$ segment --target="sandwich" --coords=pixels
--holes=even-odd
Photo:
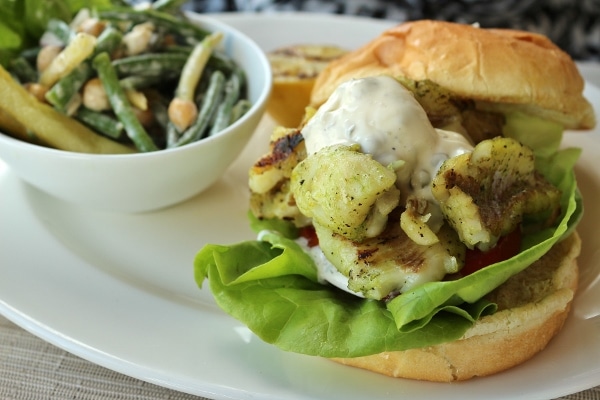
[[[270,150],[249,169],[250,206],[249,219],[258,239],[230,245],[208,244],[195,256],[195,278],[200,288],[206,280],[218,305],[262,339],[284,350],[315,356],[394,377],[447,382],[493,374],[521,364],[543,349],[565,324],[577,288],[580,241],[576,228],[583,212],[583,201],[577,188],[574,166],[582,150],[561,147],[562,131],[591,129],[595,123],[594,111],[583,95],[584,82],[571,58],[544,36],[521,31],[484,29],[471,25],[426,20],[399,24],[365,45],[331,62],[317,77],[303,121],[297,127],[278,127],[271,133]]]

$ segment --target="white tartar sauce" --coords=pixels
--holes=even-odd
[[[364,297],[362,293],[354,292],[348,288],[348,277],[344,276],[325,256],[319,245],[312,247],[308,246],[308,242],[304,237],[300,237],[295,240],[300,246],[312,259],[316,266],[318,279],[321,284],[329,283],[334,286],[358,297]]]
[[[395,79],[389,76],[379,76],[351,80],[341,84],[321,107],[302,130],[308,154],[313,154],[325,147],[339,144],[346,145],[359,144],[362,152],[371,154],[375,160],[387,166],[401,160],[404,164],[396,170],[398,178],[396,184],[400,191],[403,199],[412,194],[436,204],[431,192],[430,183],[445,159],[471,151],[473,147],[462,134],[436,129],[430,123],[424,110],[411,93]]]

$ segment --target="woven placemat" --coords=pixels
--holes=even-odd
[[[175,391],[135,379],[89,362],[50,344],[29,333],[0,316],[0,400],[43,400],[47,399],[58,400],[140,400],[151,399],[174,400],[202,400],[203,398]]]

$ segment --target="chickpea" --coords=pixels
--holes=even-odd
[[[196,119],[198,114],[198,110],[196,105],[193,101],[185,100],[179,98],[175,98],[169,103],[168,114],[170,120],[175,126],[179,132],[182,132],[188,128]]]
[[[35,97],[38,101],[42,102],[46,102],[45,95],[49,88],[45,86],[38,83],[28,83],[24,85],[24,86],[29,93]]]
[[[149,49],[154,35],[155,28],[153,24],[148,22],[135,25],[131,31],[124,35],[122,40],[127,50],[127,55],[134,55],[139,54]]]
[[[88,108],[95,111],[103,111],[111,108],[108,97],[101,82],[99,78],[92,78],[84,85],[83,92],[83,105]]]
[[[92,35],[98,37],[102,33],[106,26],[106,23],[96,18],[87,18],[78,26],[77,31],[80,32],[84,32]]]

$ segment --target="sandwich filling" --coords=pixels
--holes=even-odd
[[[253,195],[255,216],[264,217],[263,211],[289,207],[287,215],[301,214],[304,218],[294,218],[300,226],[312,226],[318,239],[311,247],[302,236],[298,241],[313,259],[322,280],[362,297],[387,300],[427,282],[440,281],[460,272],[464,265],[466,252],[473,249],[488,251],[503,237],[521,228],[524,216],[546,225],[553,224],[560,211],[560,191],[536,172],[533,151],[511,138],[486,139],[476,144],[461,133],[434,128],[424,109],[411,92],[397,80],[387,75],[348,81],[340,86],[298,132],[290,131],[284,137],[301,135],[296,142],[296,158],[267,156],[277,164],[292,163],[287,166],[289,177],[283,177],[267,190]],[[257,188],[267,172],[259,167],[267,165],[280,171],[284,168],[259,161],[250,174],[251,188]]]

